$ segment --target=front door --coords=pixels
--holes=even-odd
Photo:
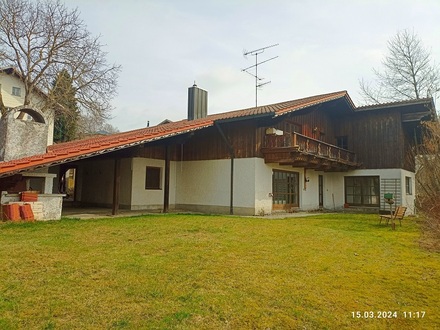
[[[276,170],[273,170],[272,184],[273,200],[273,210],[289,210],[293,207],[299,207],[299,172],[292,172]]]

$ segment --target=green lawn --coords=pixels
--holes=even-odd
[[[378,225],[378,215],[326,214],[319,216],[279,220],[220,216],[167,215],[89,220],[64,220],[45,223],[0,223],[0,329],[353,329],[440,329],[440,254],[419,248],[420,232],[414,219],[409,218],[395,231],[384,225]],[[370,318],[356,318],[357,313]]]

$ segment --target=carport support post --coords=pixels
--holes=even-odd
[[[169,209],[169,202],[170,182],[170,149],[169,145],[165,145],[165,159],[164,180],[164,198],[163,209],[163,213],[168,213]]]
[[[121,160],[118,158],[116,158],[114,164],[114,174],[113,195],[112,215],[116,215],[118,213],[119,207],[119,200],[120,180],[120,176]]]

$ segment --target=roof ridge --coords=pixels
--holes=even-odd
[[[396,101],[394,101],[379,103],[364,105],[356,107],[356,109],[364,109],[380,107],[387,106],[398,105],[416,103],[423,103],[428,101],[432,101],[434,99],[431,97],[425,97],[427,98],[411,99]]]

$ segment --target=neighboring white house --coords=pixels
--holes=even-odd
[[[5,107],[11,109],[22,106],[24,105],[25,87],[17,71],[12,68],[0,68],[0,91],[3,101]],[[47,141],[47,145],[53,145],[54,111],[52,110],[44,109],[44,93],[34,93],[31,97],[31,106],[44,111],[45,117],[49,126]]]

